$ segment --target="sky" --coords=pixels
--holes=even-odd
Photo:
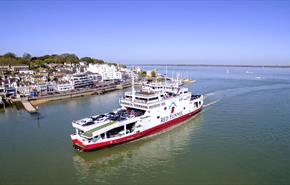
[[[80,57],[89,56],[112,62],[128,64],[234,64],[277,65],[290,65],[290,1],[261,1],[240,0],[234,1],[205,1],[183,0],[178,1],[170,0],[144,0],[138,1],[128,0],[124,1],[86,0],[81,1],[55,0],[48,1],[34,0],[27,1],[15,0],[0,0],[0,53],[13,52],[20,56],[26,52],[34,56],[49,54],[74,53]]]

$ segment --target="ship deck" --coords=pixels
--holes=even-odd
[[[93,132],[97,131],[101,129],[111,125],[117,122],[115,121],[109,120],[108,123],[101,125],[90,130],[83,133],[84,136],[87,137],[92,137],[93,136]]]

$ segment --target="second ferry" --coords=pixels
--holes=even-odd
[[[97,149],[103,147],[130,141],[154,134],[184,121],[198,113],[202,110],[203,104],[203,95],[194,95],[184,87],[180,87],[178,83],[155,83],[143,85],[141,89],[135,92],[134,84],[134,80],[132,80],[132,92],[127,92],[119,99],[120,108],[112,112],[93,116],[72,122],[72,125],[75,129],[75,133],[71,135],[71,139],[75,148],[85,151]]]

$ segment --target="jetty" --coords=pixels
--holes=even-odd
[[[28,100],[22,100],[21,102],[23,106],[29,113],[33,113],[37,112],[36,108],[33,106],[32,105]]]

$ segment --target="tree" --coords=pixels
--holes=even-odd
[[[9,52],[7,53],[6,53],[2,56],[0,58],[0,63],[6,65],[12,65],[17,63],[17,57],[14,53],[10,52]]]
[[[94,63],[94,60],[90,57],[83,57],[80,59],[80,61],[84,61],[88,63]]]
[[[152,70],[151,73],[151,77],[156,77],[157,76],[156,71],[157,70]]]
[[[63,63],[61,64],[65,63],[65,58],[59,55],[57,55],[53,56],[54,59],[52,60],[56,63]]]
[[[93,58],[95,64],[103,64],[106,63],[102,60]]]
[[[145,71],[140,71],[138,75],[142,77],[146,77],[147,76],[147,72]]]
[[[29,65],[29,64],[31,60],[31,55],[28,53],[24,53],[22,56],[22,58],[20,58],[20,63],[23,63]]]
[[[15,54],[11,52],[8,52],[4,54],[3,57],[6,58],[11,58],[16,59],[17,58],[16,54]]]
[[[22,56],[23,59],[30,60],[31,59],[31,55],[28,53],[24,53]]]
[[[79,62],[79,58],[74,54],[63,54],[61,55],[65,58],[65,62],[68,63],[72,63],[70,64],[77,63]]]
[[[45,65],[44,61],[39,59],[38,59],[36,60],[35,60],[34,64],[40,66],[40,67],[44,67]]]

